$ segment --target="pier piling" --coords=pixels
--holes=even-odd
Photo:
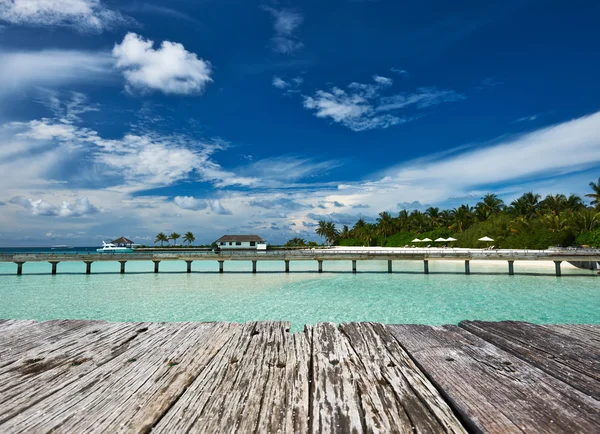
[[[290,272],[290,268],[289,265],[290,261],[288,260],[283,261],[285,262],[285,272],[288,273]]]
[[[17,274],[18,276],[22,275],[22,271],[24,262],[15,262],[17,265]]]
[[[159,263],[162,261],[157,260],[153,260],[154,266],[154,273],[159,273]]]
[[[224,262],[225,261],[221,260],[217,262],[219,262],[219,273],[224,273]]]
[[[52,266],[52,275],[56,275],[57,273],[57,264],[61,261],[49,261]]]
[[[465,260],[465,273],[466,275],[470,275],[470,262],[469,260]]]
[[[429,262],[428,260],[424,260],[424,274],[429,274]]]
[[[514,275],[514,261],[510,260],[508,262],[508,274],[510,275]]]
[[[119,261],[121,265],[120,270],[120,274],[125,274],[125,265],[127,261]]]
[[[357,272],[357,262],[356,260],[352,260],[352,272],[355,273]]]
[[[91,274],[91,266],[93,262],[94,261],[84,261],[84,262],[86,265],[86,274]]]
[[[187,273],[191,273],[192,271],[192,262],[194,261],[188,260],[185,261],[187,266],[186,271]]]
[[[252,262],[252,273],[255,274],[256,274],[257,270],[257,262],[258,261],[254,260]]]
[[[322,260],[318,260],[318,272],[321,273],[323,272],[323,262]]]
[[[388,260],[388,273],[390,273],[391,275],[392,271],[392,260]]]
[[[554,261],[555,265],[556,276],[559,277],[561,276],[561,262],[563,261]]]

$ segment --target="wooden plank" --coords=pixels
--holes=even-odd
[[[211,361],[203,373],[195,380],[172,408],[152,431],[160,432],[278,432],[282,433],[306,432],[308,421],[308,378],[309,346],[305,336],[300,334],[290,335],[288,322],[261,322],[249,324]]]
[[[10,321],[3,327],[0,333],[0,367],[10,363],[22,353],[38,347],[42,345],[62,339],[62,337],[75,330],[88,330],[93,328],[98,324],[106,324],[106,322],[94,321],[64,320],[53,320],[44,322],[28,321]]]
[[[156,324],[117,323],[99,325],[90,322],[94,329],[75,330],[61,339],[20,354],[19,358],[0,369],[0,423],[4,422],[30,407],[77,381],[91,371],[118,356],[133,345],[133,341],[149,328],[157,328]]]
[[[187,385],[203,367],[206,361],[216,350],[211,340],[215,328],[229,328],[229,324],[158,324],[144,333],[142,338],[134,340],[133,345],[111,360],[97,367],[79,380],[65,387],[52,395],[52,399],[46,399],[27,409],[0,426],[1,431],[42,431],[59,430],[67,432],[112,432],[125,429],[132,431],[146,431],[158,420],[184,390]],[[208,344],[208,348],[199,346],[198,343]]]
[[[351,373],[357,361],[351,360],[351,349],[347,340],[341,338],[341,334],[333,323],[321,323],[314,326],[305,328],[311,337],[312,344],[312,366],[313,364],[311,399],[311,433],[354,432],[358,433],[366,431],[363,408],[360,403],[359,390],[355,379]]]
[[[155,426],[153,432],[161,433],[182,432],[235,432],[240,419],[247,417],[252,419],[256,424],[256,414],[244,414],[244,401],[240,402],[240,388],[247,388],[251,380],[249,370],[255,362],[252,358],[259,356],[255,352],[259,349],[256,343],[257,339],[264,339],[265,329],[270,327],[264,323],[248,323],[235,332],[233,337],[227,342],[192,383],[181,397]],[[249,348],[254,341],[253,349]]]
[[[348,340],[358,363],[351,372],[356,376],[360,392],[361,405],[365,412],[365,422],[368,432],[437,432],[462,433],[467,432],[436,389],[418,368],[385,327],[381,324],[363,323],[343,323],[340,327],[343,334]]]
[[[267,360],[269,368],[269,377],[263,393],[263,400],[260,411],[256,432],[285,433],[303,433],[308,432],[309,415],[309,368],[311,355],[310,343],[305,333],[297,333],[291,334],[287,333],[281,335],[282,340],[272,341],[283,345],[270,345],[271,350]]]
[[[412,325],[392,325],[388,328],[417,364],[427,375],[461,416],[471,429],[492,433],[531,432],[547,433],[566,432],[583,432],[588,433],[600,431],[599,402],[507,352],[456,326],[435,327]]]
[[[548,328],[559,334],[567,337],[579,339],[589,345],[596,347],[600,347],[600,325],[592,325],[570,324],[564,324],[560,325],[544,325]]]
[[[498,347],[509,352],[553,376],[596,399],[600,399],[600,342],[596,345],[589,345],[585,342],[574,337],[563,334],[559,334],[548,327],[522,322],[507,321],[494,323],[478,321],[463,321],[458,325]]]

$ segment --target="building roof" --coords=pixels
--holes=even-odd
[[[110,243],[118,245],[119,244],[134,244],[134,242],[124,237],[121,237],[113,241]]]
[[[223,242],[253,242],[264,243],[265,241],[260,237],[256,235],[225,235],[214,242],[218,243]]]

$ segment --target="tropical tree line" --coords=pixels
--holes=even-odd
[[[155,244],[159,242],[161,243],[161,247],[164,247],[165,242],[170,244],[170,241],[173,241],[173,246],[177,245],[176,244],[177,240],[181,238],[180,234],[176,232],[171,233],[170,235],[166,235],[165,233],[161,232],[156,235],[154,242]],[[183,237],[183,241],[187,243],[188,247],[196,240],[192,232],[187,232]]]
[[[590,182],[592,192],[585,195],[592,200],[588,206],[580,196],[557,194],[544,197],[533,192],[527,192],[507,205],[495,194],[487,194],[474,206],[467,204],[451,209],[429,208],[424,211],[417,210],[409,211],[404,209],[396,215],[386,211],[381,212],[374,223],[370,223],[361,218],[351,227],[345,225],[339,230],[332,221],[319,221],[315,234],[324,238],[328,245],[403,246],[411,243],[414,236],[425,235],[431,239],[453,236],[458,239],[455,245],[459,247],[474,247],[479,237],[488,236],[494,238],[496,246],[510,248],[546,248],[552,245],[562,245],[587,244],[600,246],[600,177],[597,182]]]

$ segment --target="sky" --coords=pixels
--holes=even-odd
[[[585,195],[600,173],[600,56],[598,52],[600,5],[597,1],[521,0],[486,1],[310,0],[299,1],[245,0],[0,0],[0,246],[95,245],[121,235],[151,245],[157,232],[193,232],[198,244],[207,244],[225,234],[258,234],[274,245],[295,237],[318,241],[314,228],[320,219],[351,225],[360,217],[372,222],[382,210],[396,215],[401,209],[453,208],[465,203],[474,206],[482,195],[492,191],[508,202],[527,191]]]

